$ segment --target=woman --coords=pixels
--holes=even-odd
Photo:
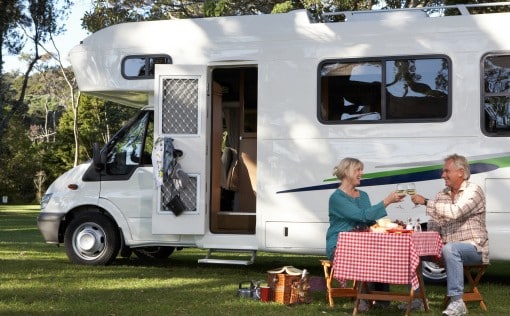
[[[399,197],[395,192],[391,192],[384,200],[372,206],[369,197],[367,193],[356,188],[360,183],[363,172],[363,163],[357,159],[353,158],[344,158],[340,162],[334,169],[333,173],[341,182],[339,188],[334,191],[329,200],[329,218],[330,226],[328,229],[326,237],[327,245],[326,249],[328,258],[333,261],[334,252],[339,232],[346,232],[358,228],[362,229],[373,225],[375,221],[387,215],[385,208],[392,203],[400,202],[405,197]]]
[[[399,197],[395,192],[391,192],[384,200],[372,206],[369,197],[367,193],[356,188],[360,183],[363,172],[363,163],[357,159],[353,158],[344,158],[340,162],[334,169],[333,173],[341,182],[339,188],[334,191],[330,197],[329,202],[329,217],[330,225],[327,232],[326,239],[326,248],[328,257],[332,262],[334,255],[339,232],[347,232],[357,228],[362,229],[373,225],[375,221],[387,215],[385,208],[392,203],[399,202],[405,197]],[[384,291],[389,291],[389,284],[371,283],[368,287],[373,290]],[[363,311],[368,310],[368,305],[365,301],[361,301],[358,310]],[[389,302],[385,302],[379,305],[387,306]]]

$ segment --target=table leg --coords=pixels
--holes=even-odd
[[[417,268],[416,271],[419,283],[419,290],[420,288],[419,297],[416,297],[422,300],[423,302],[425,312],[428,312],[429,310],[428,302],[426,298],[426,292],[422,275],[421,270],[422,263],[420,259],[420,263]],[[414,298],[414,293],[413,296]]]
[[[356,298],[352,315],[355,316],[358,314],[358,309],[360,300],[364,299],[369,301],[378,300],[398,301],[407,302],[407,308],[404,315],[408,316],[411,315],[411,308],[413,299],[416,298],[421,299],[423,302],[425,311],[428,312],[429,308],[426,296],[425,288],[422,276],[419,274],[416,276],[418,277],[420,292],[416,293],[412,286],[409,286],[409,292],[388,292],[370,291],[368,288],[368,282],[358,281],[356,284]]]
[[[356,316],[357,314],[360,301],[360,295],[362,292],[364,288],[366,292],[368,289],[368,287],[366,282],[356,282],[355,286],[355,290],[357,293],[357,295],[354,303],[353,316]]]

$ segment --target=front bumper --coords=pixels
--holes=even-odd
[[[55,244],[59,244],[59,239],[58,237],[59,233],[59,229],[62,219],[65,216],[62,214],[48,213],[40,213],[37,219],[37,224],[40,231],[46,243]]]

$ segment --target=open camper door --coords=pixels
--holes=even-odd
[[[182,169],[189,177],[185,187],[178,193],[187,209],[179,215],[175,215],[168,203],[175,194],[175,190],[170,181],[163,181],[162,185],[157,187],[155,191],[155,206],[153,210],[152,229],[152,234],[204,234],[206,225],[206,215],[207,207],[205,202],[206,186],[206,165],[208,160],[206,149],[207,140],[206,136],[207,72],[206,66],[157,65],[155,71],[155,93],[154,97],[155,107],[155,141],[167,138],[173,139],[173,147],[182,151],[183,155],[177,159]]]

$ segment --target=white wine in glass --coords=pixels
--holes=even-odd
[[[407,189],[405,185],[403,184],[397,184],[396,192],[399,197],[404,197],[406,195],[407,191]],[[403,209],[402,202],[398,203],[397,207]]]
[[[413,183],[408,183],[407,186],[407,191],[406,189],[407,194],[411,196],[415,195],[417,191],[416,188],[415,184]],[[415,204],[413,208],[417,208],[419,206]]]
[[[416,194],[416,188],[414,183],[408,183],[407,186],[407,191],[406,189],[407,194],[411,196]]]

